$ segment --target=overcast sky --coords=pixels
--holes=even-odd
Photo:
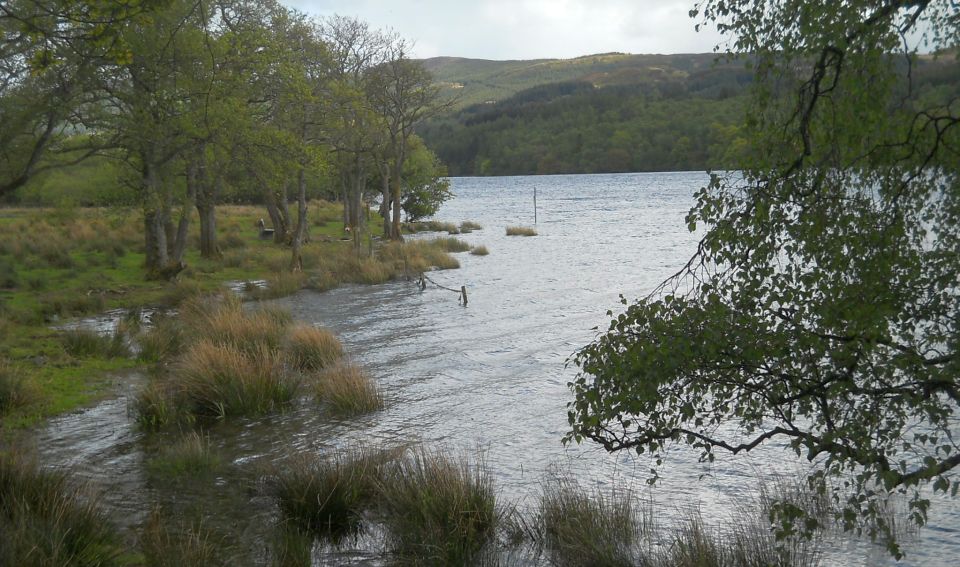
[[[425,58],[444,55],[488,59],[568,58],[604,52],[649,53],[674,53],[711,52],[719,37],[712,28],[696,33],[693,28],[696,22],[687,15],[695,0],[282,0],[288,5],[317,16],[339,15],[358,17],[376,28],[389,28],[415,43],[414,57]]]

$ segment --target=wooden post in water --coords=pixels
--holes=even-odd
[[[461,285],[461,293],[462,303],[465,308],[467,305],[467,294],[466,290],[465,285]]]
[[[534,194],[533,199],[534,208],[535,224],[537,224],[537,190],[535,186],[534,190]]]

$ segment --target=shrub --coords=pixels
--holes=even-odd
[[[355,415],[383,409],[384,404],[382,396],[375,382],[358,366],[351,364],[339,364],[324,370],[317,376],[316,387],[317,397],[328,404],[334,413],[342,415]]]
[[[240,349],[233,345],[213,342],[205,339],[192,346],[178,365],[173,376],[177,406],[197,417],[218,418],[243,415],[260,415],[282,407],[290,402],[296,394],[298,383],[285,373],[283,362],[278,353],[262,346],[254,351]]]
[[[29,565],[33,567],[58,567],[66,565],[91,565],[104,566],[121,565],[122,541],[115,529],[96,505],[96,500],[72,483],[66,473],[41,470],[33,463],[9,454],[0,454],[0,533],[2,537],[0,548],[0,565]]]
[[[63,344],[67,353],[75,357],[121,358],[130,356],[131,352],[125,338],[121,332],[115,332],[109,335],[99,333],[95,331],[77,329],[65,331],[62,336]]]
[[[473,467],[464,459],[451,459],[438,452],[419,449],[410,452],[393,466],[383,482],[380,501],[395,550],[403,558],[419,564],[465,565],[469,563],[494,536],[498,518],[495,496],[492,481],[482,461]]]
[[[297,325],[291,329],[287,338],[286,351],[293,365],[302,370],[319,370],[333,364],[343,356],[343,349],[339,340],[331,331],[307,325]]]
[[[471,248],[471,255],[484,256],[489,254],[487,247],[483,245],[479,245]]]
[[[516,226],[506,227],[506,236],[536,236],[537,232],[534,228],[528,227]]]
[[[634,509],[632,496],[629,491],[613,490],[609,495],[597,490],[592,493],[586,490],[572,477],[555,474],[545,481],[541,489],[540,520],[545,542],[556,564],[569,567],[608,566],[629,566],[636,564],[635,547],[641,527]]]

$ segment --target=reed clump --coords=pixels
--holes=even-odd
[[[196,432],[190,432],[171,445],[163,447],[148,463],[148,469],[155,475],[168,477],[195,476],[208,473],[217,469],[220,464],[220,458],[210,441],[209,436]]]
[[[0,417],[17,408],[28,405],[38,397],[36,390],[27,379],[24,371],[5,359],[0,358]]]
[[[428,221],[420,221],[403,223],[402,228],[405,231],[410,233],[427,232],[446,232],[450,234],[457,234],[461,231],[456,224],[451,222],[437,221],[433,219]]]
[[[471,250],[471,245],[460,239],[453,237],[447,237],[445,238],[437,238],[427,241],[427,245],[433,245],[446,252],[462,252]]]
[[[477,245],[471,249],[470,254],[480,256],[485,256],[489,254],[489,251],[485,245]]]
[[[143,361],[156,362],[170,357],[180,352],[186,343],[186,331],[180,321],[173,317],[167,316],[159,316],[154,318],[152,326],[141,333],[137,338],[139,349],[138,358]]]
[[[321,370],[336,363],[343,355],[343,348],[341,343],[334,333],[328,330],[304,324],[294,326],[289,332],[285,348],[290,361],[296,367],[305,371],[314,371]]]
[[[79,358],[124,358],[131,356],[131,351],[122,332],[118,331],[110,334],[102,334],[95,331],[79,329],[64,331],[62,338],[65,351],[72,356]]]
[[[556,473],[542,484],[539,517],[539,527],[542,531],[543,541],[555,564],[567,567],[615,567],[636,565],[638,559],[635,545],[643,528],[633,504],[632,493],[616,487],[608,494],[599,490],[591,491],[586,489],[570,476]]]
[[[173,399],[173,395],[167,382],[160,379],[153,379],[139,391],[131,404],[130,410],[136,423],[143,431],[156,431],[175,421],[178,416]]]
[[[525,236],[529,237],[533,236],[537,236],[537,232],[534,228],[530,227],[516,226],[510,226],[506,228],[506,236]]]
[[[282,354],[263,345],[254,349],[248,346],[242,347],[209,339],[202,339],[187,351],[174,372],[176,383],[176,405],[194,416],[221,419],[232,416],[259,415],[282,408],[294,399],[298,386],[297,379],[285,371]]]
[[[471,232],[475,230],[481,230],[482,226],[476,222],[470,221],[463,221],[460,225],[460,232],[465,234]]]
[[[383,397],[375,381],[360,367],[354,364],[346,363],[341,363],[325,369],[316,376],[315,389],[317,398],[326,403],[333,413],[343,416],[361,414],[379,410],[384,407]]]
[[[274,274],[266,279],[266,287],[255,287],[250,294],[252,298],[261,300],[266,299],[272,299],[289,296],[303,289],[307,282],[308,278],[307,274],[300,272],[281,271]]]
[[[127,564],[122,560],[123,546],[121,537],[96,504],[96,500],[75,484],[66,473],[42,470],[34,463],[21,456],[0,453],[0,543],[0,565],[27,565],[39,567],[57,567],[65,565],[96,565],[106,567]]]
[[[289,459],[273,471],[268,490],[278,505],[284,519],[298,529],[336,540],[358,532],[361,528],[362,513],[372,505],[378,493],[379,480],[383,474],[384,465],[396,457],[396,452],[361,448],[345,451],[338,451],[329,456],[322,457],[314,454],[301,454]]]
[[[444,565],[468,565],[494,537],[499,517],[492,480],[482,461],[472,466],[463,458],[451,458],[437,451],[429,451],[423,448],[410,451],[390,468],[380,490],[380,503],[395,552],[404,560],[417,564]]]
[[[143,554],[145,567],[204,567],[214,565],[228,565],[229,563],[224,556],[228,550],[222,541],[217,541],[201,523],[182,523],[171,525],[160,509],[156,509],[151,514],[139,535],[139,541]]]

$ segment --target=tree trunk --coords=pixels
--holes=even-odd
[[[141,154],[142,168],[144,227],[145,249],[145,267],[148,278],[155,279],[161,277],[162,272],[169,262],[166,233],[164,223],[163,207],[158,185],[159,181],[157,173],[157,168],[148,155]]]
[[[196,161],[191,159],[187,164],[186,181],[187,193],[181,208],[181,213],[172,248],[173,251],[171,255],[174,263],[179,264],[183,262],[183,258],[186,250],[187,244],[190,216],[196,203],[197,187],[199,180],[199,165]]]
[[[306,187],[305,168],[301,166],[298,175],[298,195],[297,199],[298,207],[298,212],[296,228],[293,235],[292,242],[292,255],[290,268],[292,272],[303,272],[302,248],[305,238],[307,222]]]
[[[383,233],[385,237],[389,237],[391,233],[391,221],[390,214],[391,208],[390,167],[389,163],[385,161],[380,166],[381,188],[381,203],[378,211],[382,218],[383,222]]]
[[[217,174],[212,181],[209,176],[209,171],[206,166],[205,157],[201,156],[202,163],[198,174],[199,180],[196,207],[199,214],[200,234],[200,249],[201,257],[209,259],[220,258],[222,254],[217,242],[215,208],[222,190],[223,180],[222,176],[224,167],[218,168]]]
[[[392,222],[390,228],[390,239],[397,241],[403,241],[403,237],[401,231],[401,203],[403,156],[396,158],[392,179],[393,179],[392,194]]]

